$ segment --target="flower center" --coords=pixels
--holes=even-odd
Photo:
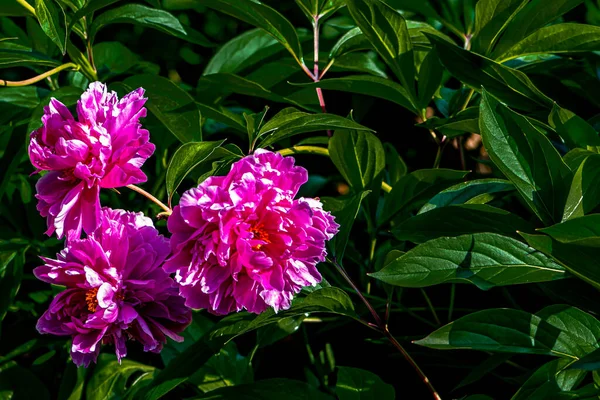
[[[92,288],[86,292],[86,300],[88,311],[94,313],[98,304],[97,296],[98,288]]]
[[[272,243],[269,239],[269,235],[262,224],[258,224],[260,225],[253,226],[250,230],[250,231],[253,235],[253,239],[263,241],[267,243]],[[252,247],[255,250],[259,250],[261,249],[263,245],[262,244],[258,244]]]

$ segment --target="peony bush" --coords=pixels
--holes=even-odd
[[[591,399],[600,396],[598,355],[600,351],[599,252],[599,102],[600,4],[582,0],[298,0],[291,2],[260,0],[15,0],[0,2],[0,378],[0,398],[13,399],[353,399]]]

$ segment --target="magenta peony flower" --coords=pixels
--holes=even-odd
[[[221,315],[244,309],[258,314],[271,306],[276,311],[289,308],[293,296],[305,286],[314,286],[322,279],[315,265],[326,258],[325,242],[337,233],[338,227],[330,213],[323,211],[321,203],[315,199],[293,199],[301,185],[307,181],[307,170],[294,165],[294,158],[263,150],[258,150],[253,154],[235,163],[227,176],[209,178],[197,187],[186,192],[168,220],[168,229],[172,233],[171,244],[173,255],[165,264],[165,271],[176,273],[175,280],[180,284],[180,293],[186,300],[186,305],[193,308],[206,308],[212,313]]]
[[[77,103],[78,121],[74,119],[69,110],[54,97],[44,109],[43,126],[31,134],[29,154],[32,163],[39,171],[49,171],[36,184],[38,203],[37,207],[43,217],[47,217],[48,229],[46,233],[51,236],[55,230],[59,239],[65,234],[79,239],[82,229],[87,233],[93,232],[100,223],[99,189],[120,187],[147,181],[146,176],[140,169],[145,160],[154,153],[155,146],[149,142],[149,132],[141,127],[139,119],[146,116],[144,92],[140,87],[119,100],[115,92],[108,93],[105,85],[99,82],[93,82]]]
[[[68,287],[53,299],[49,308],[38,321],[37,328],[40,333],[69,336],[73,338],[71,353],[74,364],[87,366],[98,357],[102,343],[114,343],[119,360],[127,354],[126,341],[131,338],[142,343],[145,351],[160,352],[167,336],[177,341],[184,340],[177,333],[183,331],[191,321],[191,313],[178,293],[177,286],[172,279],[161,267],[170,250],[168,240],[159,234],[153,226],[152,221],[141,214],[103,208],[101,212],[102,221],[98,229],[84,239],[72,239],[55,260],[43,258],[46,264],[35,269],[34,274],[43,281]]]

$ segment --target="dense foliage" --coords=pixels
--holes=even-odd
[[[264,0],[5,0],[0,2],[0,119],[0,399],[309,398],[367,399],[432,398],[592,399],[600,397],[600,267],[600,113],[600,2],[596,0]],[[38,281],[32,273],[66,246],[49,229],[37,209],[40,186],[28,153],[30,133],[42,127],[44,109],[54,97],[72,110],[91,82],[104,82],[121,97],[141,87],[146,91],[148,115],[140,121],[157,149],[142,167],[148,179],[137,192],[118,185],[101,186],[101,205],[145,213],[164,236],[171,236],[166,222],[186,191],[211,177],[224,176],[247,155],[264,148],[291,157],[310,174],[297,196],[318,198],[339,224],[339,232],[327,243],[328,259],[316,266],[324,280],[308,286],[278,310],[257,307],[220,317],[197,309],[181,343],[169,340],[159,354],[145,353],[140,343],[130,342],[127,357],[119,363],[111,346],[104,346],[96,364],[77,368],[70,359],[71,338],[39,334],[35,325],[54,297],[66,288]]]

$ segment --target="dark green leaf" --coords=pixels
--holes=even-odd
[[[335,390],[336,394],[340,400],[391,400],[395,399],[395,391],[393,386],[386,383],[378,376],[371,372],[362,369],[339,366],[337,374],[337,380]]]
[[[297,134],[309,132],[322,131],[329,129],[344,129],[364,131],[371,130],[349,119],[332,114],[309,114],[293,108],[286,108],[277,114],[261,127],[258,138],[262,140],[259,147],[267,147],[283,139]]]
[[[176,137],[183,143],[194,141],[198,141],[202,139],[200,124],[201,119],[201,115],[197,105],[191,96],[171,81],[165,78],[152,75],[137,75],[126,79],[123,83],[128,86],[130,91],[141,86],[146,90],[145,94],[149,99],[146,105],[149,111],[154,114],[161,123]]]
[[[296,298],[289,310],[281,311],[277,314],[271,309],[257,316],[246,313],[237,313],[224,318],[217,324],[213,330],[204,336],[203,340],[196,342],[173,360],[157,377],[152,385],[154,387],[189,376],[193,372],[228,342],[240,335],[277,322],[284,318],[295,317],[314,312],[324,312],[347,316],[353,318],[357,318],[352,302],[346,293],[337,288],[329,287],[314,291],[304,298]]]
[[[201,112],[206,118],[210,118],[227,125],[232,128],[245,134],[247,130],[246,127],[245,122],[242,116],[231,111],[223,107],[213,104],[207,104],[196,102],[196,104]]]
[[[585,0],[554,0],[550,2],[546,0],[532,0],[510,21],[505,30],[500,41],[497,44],[492,53],[492,58],[496,59],[502,56],[517,43],[527,37],[581,3]]]
[[[353,224],[360,209],[361,201],[371,192],[367,191],[363,191],[353,196],[345,198],[323,198],[324,209],[331,212],[335,217],[336,222],[341,226],[336,236],[328,242],[328,246],[332,249],[331,254],[338,262],[342,263],[344,254]]]
[[[407,92],[402,86],[388,79],[367,75],[355,75],[341,78],[337,78],[325,79],[317,83],[299,84],[298,86],[314,88],[320,88],[324,90],[334,90],[365,95],[381,98],[395,103],[411,111],[416,112],[417,108],[412,105]]]
[[[296,2],[302,10],[309,18],[311,22],[316,18],[317,20],[321,20],[325,18],[339,9],[345,5],[345,0],[296,0]]]
[[[13,303],[14,299],[20,288],[23,275],[24,257],[24,249],[15,251],[9,250],[0,252],[0,322],[3,320],[9,307]]]
[[[421,64],[418,77],[418,97],[420,108],[426,108],[430,101],[442,82],[443,74],[443,68],[435,51],[430,51]]]
[[[433,117],[418,125],[429,129],[433,129],[438,131],[450,138],[462,135],[466,133],[479,133],[479,107],[469,107],[448,118],[441,118]]]
[[[510,192],[515,190],[513,184],[506,180],[498,179],[480,179],[457,184],[446,189],[437,194],[433,197],[419,210],[418,214],[424,213],[439,207],[443,207],[456,204],[484,204],[494,199],[496,194]]]
[[[221,388],[210,392],[201,397],[196,397],[195,399],[207,399],[215,400],[219,399],[234,400],[279,400],[283,399],[290,400],[304,400],[309,399],[320,400],[331,399],[331,398],[303,382],[279,378],[263,380],[253,383]]]
[[[299,107],[306,108],[305,106],[295,101],[277,94],[271,91],[259,84],[237,75],[226,73],[217,73],[203,76],[198,82],[197,92],[201,94],[209,93],[213,96],[221,94],[235,93],[262,98],[272,101],[282,103],[288,103]]]
[[[566,221],[546,228],[540,229],[540,231],[550,236],[554,239],[562,243],[567,243],[584,246],[595,247],[600,247],[600,214],[593,214],[584,216],[576,218],[570,219]]]
[[[41,66],[56,67],[60,65],[60,63],[43,54],[33,50],[19,46],[13,48],[0,48],[0,68],[8,68],[22,66]]]
[[[600,48],[600,27],[589,25],[570,23],[563,23],[549,26],[542,28],[518,43],[502,55],[501,63],[515,58],[541,54],[551,54],[572,53],[596,51]]]
[[[438,207],[408,219],[399,224],[392,232],[397,239],[409,241],[416,243],[421,243],[444,236],[456,236],[471,233],[488,232],[501,234],[518,238],[517,231],[533,231],[533,226],[518,216],[509,212],[483,204],[467,204],[465,205],[453,205],[445,207]]]
[[[332,67],[332,71],[351,71],[370,74],[384,78],[388,78],[385,70],[380,67],[380,63],[377,55],[372,52],[361,52],[359,53],[351,53],[342,55],[336,59]]]
[[[385,167],[385,155],[383,147],[380,140],[372,133],[367,131],[359,131],[339,130],[330,138],[328,147],[330,158],[338,170],[355,191],[359,192],[365,190],[376,177],[378,177]]]
[[[419,207],[430,198],[438,192],[462,180],[469,173],[466,171],[460,171],[445,169],[424,169],[415,171],[403,177],[393,186],[392,190],[385,198],[384,206],[378,221],[379,225],[383,224],[399,212],[409,212]]]
[[[257,345],[262,348],[275,343],[282,339],[291,335],[298,330],[304,320],[305,316],[300,316],[296,317],[292,317],[284,318],[273,324],[257,329]]]
[[[562,222],[573,218],[580,217],[596,208],[600,203],[600,174],[597,173],[600,171],[600,155],[596,154],[588,155],[579,166],[574,174],[570,189],[567,197]]]
[[[565,142],[571,149],[578,147],[585,148],[588,146],[600,146],[600,137],[593,127],[583,119],[572,112],[559,106],[555,103],[549,118],[549,123],[555,128],[557,132]]]
[[[472,44],[472,50],[483,55],[487,55],[492,49],[498,39],[508,24],[527,3],[530,0],[479,0],[476,6],[476,15],[474,37]]]
[[[225,142],[224,141],[204,142],[188,142],[179,147],[171,159],[166,172],[166,188],[170,204],[173,196],[176,190],[183,180],[194,168],[210,159],[212,153]]]
[[[119,363],[114,357],[107,354],[100,354],[98,362],[90,379],[86,386],[86,399],[91,400],[104,400],[110,398],[120,397],[126,392],[128,380],[131,375],[138,372],[152,372],[156,368],[125,359]]]
[[[158,30],[179,38],[198,45],[209,47],[214,46],[204,35],[188,27],[184,27],[171,13],[163,10],[148,7],[138,4],[129,4],[112,9],[96,17],[90,28],[90,35],[93,40],[98,31],[111,24],[118,23],[131,23]]]
[[[565,244],[554,240],[550,237],[545,235],[532,235],[520,232],[521,236],[525,239],[530,246],[552,257],[563,265],[570,273],[595,287],[600,290],[600,272],[596,266],[598,253],[596,249],[588,247],[571,244]]]
[[[415,76],[414,60],[411,40],[406,23],[401,14],[380,0],[347,0],[346,4],[351,15],[374,48],[393,71],[409,94],[411,99],[415,99],[416,95],[414,82]]]
[[[552,396],[564,391],[569,391],[581,381],[585,375],[583,371],[568,369],[573,364],[573,360],[567,359],[559,359],[548,362],[533,373],[525,383],[521,387],[511,400],[525,400],[553,398]]]
[[[576,369],[588,371],[592,371],[600,369],[600,349],[597,349],[586,355],[579,360],[571,364],[568,368],[572,369]]]
[[[70,22],[68,31],[70,32],[74,25],[82,18],[87,16],[102,8],[103,8],[121,0],[89,0],[86,5],[78,10],[72,17]]]
[[[567,190],[566,185],[571,176],[571,172],[549,140],[525,118],[513,112],[483,91],[480,112],[480,128],[484,145],[494,163],[514,185],[527,204],[541,220],[548,225],[561,220],[566,199]]]
[[[253,371],[248,358],[240,355],[234,342],[230,342],[220,350],[220,352],[214,355],[196,372],[190,377],[189,381],[200,389],[204,393],[211,392],[222,387],[235,386],[252,383],[254,379]]]
[[[598,348],[600,336],[600,322],[592,316],[574,307],[563,305],[552,305],[535,314],[513,309],[488,309],[464,316],[432,333],[424,339],[416,341],[415,344],[437,349],[471,349],[485,351],[547,355],[576,360]]]
[[[482,86],[493,95],[509,105],[528,111],[551,107],[552,101],[533,85],[530,79],[522,72],[508,67],[451,44],[432,35],[427,35],[435,45],[442,64],[447,68],[449,72],[464,83],[476,90],[480,90]]]
[[[35,0],[35,5],[36,15],[44,32],[58,47],[64,55],[66,52],[67,35],[66,24],[66,17],[64,12],[60,5],[54,5],[53,0]]]
[[[261,60],[284,50],[280,43],[269,34],[261,29],[254,29],[243,33],[224,44],[214,55],[209,62],[204,70],[203,75],[208,75],[216,73],[238,73],[248,67],[255,64]]]
[[[4,395],[7,391],[11,392],[4,399],[25,399],[50,400],[51,396],[44,384],[30,369],[22,367],[13,361],[11,361],[0,366],[0,394]]]
[[[24,87],[10,87],[0,88],[0,103],[6,103],[14,106],[26,108],[34,108],[38,106],[41,100],[48,92],[34,86],[28,86]]]
[[[285,47],[299,64],[303,62],[302,51],[299,39],[295,29],[291,23],[283,16],[279,12],[257,0],[197,0],[197,4],[204,5],[223,12],[266,31]]]
[[[390,261],[379,271],[369,275],[390,284],[403,287],[424,287],[447,282],[469,282],[484,290],[497,286],[549,281],[565,277],[565,270],[551,259],[521,242],[508,237],[490,233],[478,233],[450,238],[440,238],[426,242]]]
[[[334,59],[344,54],[356,51],[372,49],[372,47],[369,41],[365,35],[364,35],[359,27],[355,27],[344,34],[336,43],[332,48],[329,55],[329,59]]]
[[[384,143],[386,165],[387,169],[387,175],[389,179],[389,185],[395,185],[401,178],[407,174],[408,168],[405,162],[400,156],[394,146],[389,143]]]

